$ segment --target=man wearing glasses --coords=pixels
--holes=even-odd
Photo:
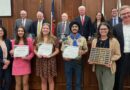
[[[123,90],[123,86],[124,80],[126,76],[126,75],[130,74],[130,69],[129,71],[130,65],[130,59],[129,61],[130,57],[130,6],[125,5],[123,6],[122,6],[120,10],[120,14],[122,19],[122,23],[120,23],[114,27],[113,32],[115,36],[118,40],[120,44],[121,52],[121,56],[120,60],[117,61],[117,69],[115,82],[115,86],[114,90]]]

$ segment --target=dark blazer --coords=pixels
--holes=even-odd
[[[91,23],[91,18],[89,16],[85,16],[85,17],[84,21],[85,19],[84,24],[83,26],[81,20],[80,16],[79,16],[74,19],[80,24],[80,28],[79,33],[86,38],[88,38],[88,36],[92,36],[94,31],[93,28],[92,21]]]
[[[10,53],[9,53],[12,48],[12,45],[10,40],[8,39],[4,40],[5,43],[7,48],[7,54],[8,52],[7,56],[7,60],[10,60],[11,62],[11,57]],[[0,48],[0,60],[4,59],[3,58],[3,52],[1,46]],[[2,62],[2,61],[1,60],[1,62]]]
[[[97,22],[93,22],[93,32],[94,34],[97,33]]]
[[[113,21],[112,17],[109,21],[108,19],[108,23],[111,27],[112,29],[113,27]],[[122,20],[119,16],[118,19],[119,23],[123,21]]]
[[[58,39],[61,39],[62,29],[62,22],[59,22],[57,25],[57,31],[56,29],[57,34],[56,35]],[[66,29],[64,34],[67,36],[71,33],[70,32],[69,26],[70,22],[68,20],[66,24]]]
[[[30,19],[26,19],[25,28],[26,32],[28,33],[29,32],[31,28],[32,20]],[[14,30],[15,34],[16,32],[18,28],[18,27],[22,25],[22,19],[16,19],[14,27],[15,32]]]
[[[124,40],[123,29],[123,25],[124,24],[121,23],[117,24],[117,25],[113,27],[113,33],[114,35],[118,40],[120,44],[121,52],[121,54],[123,54],[124,48]]]
[[[33,36],[31,37],[36,37],[37,35],[37,25],[38,21],[39,20],[35,21],[32,23],[30,32],[29,33]],[[45,20],[44,19],[42,23],[45,23],[47,21]]]

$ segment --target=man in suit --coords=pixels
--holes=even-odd
[[[70,23],[68,20],[68,14],[67,13],[63,13],[61,16],[62,21],[58,23],[57,28],[57,32],[56,30],[57,34],[57,38],[58,38],[61,43],[63,39],[64,41],[64,38],[68,36],[70,33],[69,25]]]
[[[20,17],[22,18],[16,19],[14,26],[14,31],[15,29],[14,33],[14,37],[15,37],[17,30],[19,26],[24,26],[27,33],[29,33],[31,28],[32,20],[31,19],[27,19],[27,12],[25,10],[21,10],[20,13]]]
[[[130,74],[130,69],[129,71],[130,67],[130,6],[125,6],[127,5],[123,6],[122,6],[120,10],[120,14],[122,19],[122,23],[117,24],[113,29],[113,32],[115,36],[118,40],[120,44],[121,51],[121,55],[122,55],[120,59],[120,60],[117,61],[117,70],[116,74],[115,83],[114,90],[123,90],[123,86],[124,80],[126,76],[126,75]]]
[[[109,25],[112,27],[114,27],[114,26],[122,21],[120,17],[118,15],[118,10],[115,8],[113,8],[111,12],[111,16],[112,16],[110,20],[108,20]]]
[[[36,15],[37,16],[37,20],[32,23],[31,27],[31,31],[30,32],[33,37],[34,38],[39,35],[40,32],[42,27],[42,24],[46,22],[44,16],[43,12],[39,11],[38,11]]]
[[[91,18],[89,16],[85,15],[86,8],[84,7],[86,6],[79,6],[78,10],[80,15],[74,19],[80,24],[80,28],[79,33],[87,39],[89,39],[89,37],[93,36],[93,31],[94,33],[93,26],[91,20]]]

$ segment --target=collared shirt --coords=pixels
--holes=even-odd
[[[81,22],[83,26],[85,19],[85,15],[81,16],[80,15]]]
[[[63,27],[62,30],[62,34],[65,34],[67,21],[62,21],[62,27]],[[63,25],[64,25],[65,26],[63,26]]]
[[[119,18],[117,17],[113,17],[112,20],[112,24],[113,26],[119,23]],[[115,20],[115,21],[114,22],[114,20]]]
[[[22,19],[22,24],[25,28],[26,19]]]
[[[124,53],[130,53],[130,25],[123,25],[123,29],[124,41]]]
[[[86,40],[82,35],[81,37],[77,39],[77,44],[80,50],[83,50],[88,51],[87,41]],[[67,39],[63,41],[61,49],[63,51],[66,45],[67,47],[68,45],[71,46],[73,46],[73,40],[70,36],[70,35],[66,38]]]
[[[82,22],[82,17],[84,21],[85,18],[85,15],[81,16],[80,14],[80,18]]]
[[[39,21],[38,20],[37,27],[37,35],[39,35],[42,27],[42,24],[43,20]]]

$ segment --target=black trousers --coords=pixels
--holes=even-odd
[[[118,60],[116,64],[117,64],[117,70],[115,76],[115,81],[114,90],[123,90],[124,81],[126,76],[129,75],[130,75],[130,53],[125,54],[125,52],[120,59],[121,60]]]
[[[11,66],[10,66],[5,70],[2,69],[3,65],[3,64],[0,63],[0,90],[10,90],[11,88],[11,77],[12,79],[11,72]]]

